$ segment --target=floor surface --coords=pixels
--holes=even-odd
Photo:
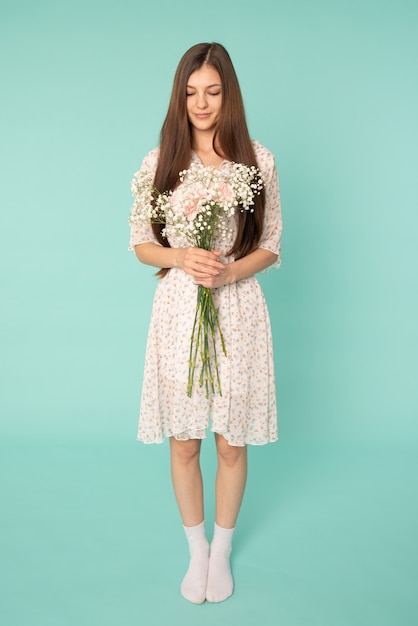
[[[180,581],[187,567],[187,548],[169,481],[168,445],[148,446],[137,443],[15,443],[1,446],[2,501],[1,566],[2,623],[8,626],[104,626],[228,625],[339,626],[408,626],[417,625],[417,545],[418,511],[416,494],[418,461],[412,450],[311,444],[282,440],[276,444],[249,450],[250,470],[247,491],[234,540],[233,563],[235,594],[223,604],[191,605],[179,593]],[[213,525],[214,444],[211,438],[204,442],[202,462],[206,488],[206,516],[209,535]]]

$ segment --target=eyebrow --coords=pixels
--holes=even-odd
[[[219,83],[216,83],[206,86],[206,89],[209,89],[215,87],[221,87],[223,86]],[[197,88],[192,85],[189,85],[188,83],[187,88],[193,89]]]

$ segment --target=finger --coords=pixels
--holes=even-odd
[[[203,278],[209,278],[218,276],[220,273],[219,271],[209,268],[205,268],[199,267],[194,269],[190,272],[193,276]]]
[[[203,281],[203,282],[208,281],[213,281],[217,279],[219,277],[199,272],[194,272],[196,273],[190,274],[196,283],[197,284]]]
[[[219,256],[223,253],[219,252],[221,251],[205,250],[201,248],[192,248],[190,252],[198,258],[210,259],[218,262]]]
[[[213,262],[190,261],[184,265],[185,271],[190,271],[206,273],[212,275],[217,275],[224,269],[224,265]]]
[[[191,263],[192,264],[197,265],[214,268],[221,270],[225,267],[224,264],[217,259],[212,257],[207,257],[197,256],[192,259],[190,259]]]
[[[218,277],[207,277],[209,278],[201,279],[197,279],[195,280],[195,284],[200,285],[204,287],[211,288],[216,288],[222,285],[224,283],[218,279],[220,278]]]
[[[183,271],[190,275],[194,277],[198,277],[202,278],[213,277],[219,275],[221,270],[216,268],[199,263],[188,263],[183,266]]]

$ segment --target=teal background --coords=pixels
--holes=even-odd
[[[1,475],[2,489],[0,589],[2,621],[11,626],[210,624],[282,624],[286,626],[416,625],[417,621],[417,323],[417,217],[418,4],[414,1],[213,0],[205,6],[188,1],[1,1],[1,306]],[[167,445],[148,447],[135,441],[146,333],[155,285],[152,269],[141,266],[127,250],[130,180],[146,152],[157,144],[177,62],[187,47],[201,41],[221,41],[229,50],[241,82],[251,134],[276,154],[283,201],[283,261],[281,269],[260,277],[272,317],[278,386],[280,443],[250,450],[250,480],[236,533],[233,563],[237,591],[222,605],[190,606],[177,590],[187,565],[187,549],[171,489]],[[213,523],[214,445],[210,437],[203,449],[208,529]]]

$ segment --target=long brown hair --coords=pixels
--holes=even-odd
[[[213,141],[214,150],[219,154],[215,147],[215,142],[219,147],[223,156],[229,160],[250,166],[257,165],[252,143],[248,133],[242,96],[237,77],[230,56],[224,47],[218,43],[202,43],[193,46],[182,56],[175,75],[172,92],[167,114],[161,130],[159,159],[154,181],[155,187],[162,192],[173,190],[179,182],[179,172],[189,167],[192,147],[192,133],[187,114],[186,101],[187,83],[191,74],[206,64],[214,68],[220,75],[222,86],[222,106]],[[260,195],[256,196],[254,212],[245,211],[237,213],[238,229],[235,241],[228,255],[233,255],[237,259],[245,256],[256,248],[261,237],[264,218],[265,196],[264,189]],[[168,240],[161,236],[163,225],[153,223],[152,228],[159,242],[169,248]],[[157,275],[164,276],[168,270],[163,268]]]

